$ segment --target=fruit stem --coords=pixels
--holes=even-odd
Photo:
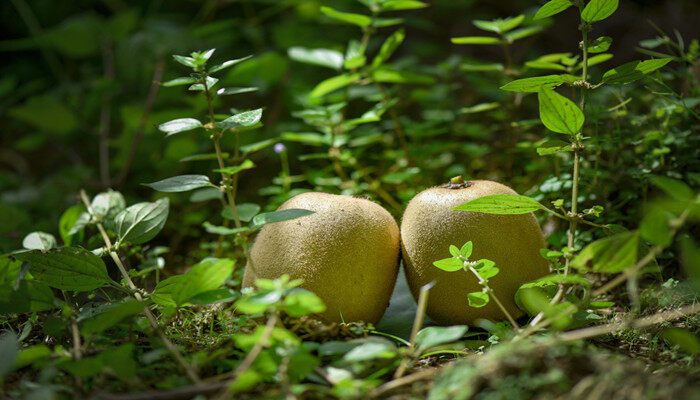
[[[450,182],[440,187],[448,189],[460,189],[469,187],[472,183],[470,181],[466,181],[461,177],[463,176],[456,176],[452,178],[448,181]]]

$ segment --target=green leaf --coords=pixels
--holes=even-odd
[[[656,70],[661,68],[670,62],[673,58],[665,58],[661,59],[653,59],[642,61],[634,61],[627,63],[605,72],[602,79],[603,83],[618,85],[624,85],[642,78],[646,75]]]
[[[252,203],[240,203],[236,205],[236,210],[241,221],[247,222],[251,221],[254,216],[257,215],[261,208],[259,205]],[[230,220],[234,219],[233,213],[229,207],[223,209],[221,215],[225,218]]]
[[[49,357],[52,353],[51,349],[45,345],[42,344],[38,345],[31,346],[22,350],[18,355],[15,362],[15,367],[18,369],[22,368],[26,366],[34,364],[37,361],[45,359]],[[0,378],[3,376],[0,372]]]
[[[371,341],[366,339],[364,343],[354,348],[345,354],[342,359],[345,362],[350,363],[354,363],[371,360],[379,359],[394,358],[396,355],[396,346],[391,342],[382,338],[371,337]]]
[[[182,85],[193,84],[197,82],[197,79],[192,77],[180,77],[165,82],[161,84],[162,86],[167,87],[181,86]]]
[[[529,61],[525,63],[525,66],[529,68],[540,69],[566,70],[567,69],[565,66],[552,62],[543,61],[539,61],[535,60],[536,61]]]
[[[209,187],[196,190],[190,195],[189,200],[191,202],[202,202],[211,200],[216,199],[223,199],[223,193],[217,188],[212,188]]]
[[[192,267],[183,275],[183,279],[177,283],[177,287],[173,288],[172,295],[173,299],[178,305],[182,305],[188,301],[193,296],[219,288],[231,276],[235,264],[234,260],[226,259],[206,259]]]
[[[415,0],[390,0],[380,3],[381,11],[395,11],[402,10],[417,9],[421,8],[428,7],[428,4]]]
[[[91,201],[91,207],[94,215],[101,218],[111,219],[126,208],[126,202],[122,194],[119,192],[109,189],[108,191],[97,194]]]
[[[373,23],[373,27],[378,28],[386,27],[401,24],[405,21],[401,18],[374,18]]]
[[[426,75],[418,74],[406,71],[392,70],[385,68],[380,68],[372,72],[372,79],[377,82],[400,83],[432,84],[436,81],[433,77]]]
[[[226,88],[221,88],[216,91],[217,95],[221,96],[228,95],[232,95],[244,93],[253,92],[259,90],[257,87],[228,87]]]
[[[539,92],[541,87],[546,87],[553,88],[564,83],[572,83],[581,79],[580,77],[567,74],[562,74],[558,75],[550,75],[519,79],[511,82],[501,87],[501,90],[523,92]]]
[[[539,33],[544,29],[540,26],[530,26],[522,28],[509,32],[504,35],[507,41],[511,42]]]
[[[451,39],[451,42],[455,44],[501,44],[501,39],[496,37],[474,36],[470,36],[468,37],[456,37]]]
[[[573,321],[572,315],[576,310],[570,311],[569,308],[573,306],[569,303],[559,303],[554,305],[550,304],[551,297],[547,295],[544,289],[537,287],[521,287],[516,294],[516,302],[520,302],[522,308],[532,315],[542,312],[551,323],[553,328],[557,330],[562,330],[570,326]],[[556,286],[551,286],[551,290],[556,291]]]
[[[448,272],[452,272],[457,271],[464,268],[464,264],[459,258],[453,257],[433,262],[433,265],[440,269]]]
[[[372,22],[371,18],[365,15],[352,13],[342,12],[336,10],[330,7],[322,6],[320,10],[325,15],[336,20],[350,24],[356,25],[361,27],[365,27],[369,26]]]
[[[3,354],[0,358],[0,381],[15,368],[15,360],[20,350],[17,338],[11,331],[7,331],[0,336],[0,354]]]
[[[89,251],[78,247],[63,247],[58,249],[44,250],[34,250],[12,254],[16,259],[29,264],[29,271],[37,281],[58,289],[77,291],[90,291],[101,287],[110,281],[104,262],[98,257]]]
[[[212,171],[216,172],[231,176],[236,174],[244,170],[255,168],[255,164],[250,160],[246,158],[240,165],[228,167],[223,169],[217,169]]]
[[[114,223],[116,232],[119,238],[119,243],[126,242],[134,244],[141,244],[149,241],[155,237],[163,227],[167,218],[169,210],[169,201],[166,197],[155,202],[146,202],[134,204],[123,211],[115,217]]]
[[[316,85],[316,86],[311,92],[309,96],[313,98],[321,97],[329,93],[342,88],[350,84],[355,82],[361,78],[361,73],[354,73],[352,74],[343,74],[332,77],[325,80]]]
[[[248,144],[240,147],[241,152],[245,155],[261,150],[270,146],[278,142],[278,138],[272,138],[266,139],[261,141]]]
[[[222,226],[218,226],[214,225],[207,221],[206,221],[201,224],[205,228],[206,232],[223,236],[232,235],[238,234],[246,231],[250,231],[249,227],[234,228],[230,228]]]
[[[540,118],[544,125],[549,129],[555,132],[567,134],[574,137],[584,124],[584,114],[577,105],[567,98],[557,93],[552,89],[543,86],[541,91],[538,94]]]
[[[281,135],[281,139],[286,141],[290,141],[303,143],[308,145],[317,146],[329,145],[330,143],[329,139],[325,136],[318,133],[310,132],[304,132],[300,133],[292,132],[285,132]]]
[[[491,268],[495,266],[495,262],[492,261],[487,259],[481,259],[477,261],[476,265],[472,267],[478,271],[480,271],[483,269],[487,269]]]
[[[208,72],[209,74],[217,72],[235,65],[252,58],[252,55],[250,55],[239,59],[229,60],[222,63],[218,65],[211,67]]]
[[[157,304],[164,307],[174,307],[177,305],[173,298],[174,291],[178,288],[180,283],[184,278],[184,274],[182,275],[175,275],[159,282],[156,286],[150,298],[152,300]]]
[[[497,276],[500,271],[500,269],[494,266],[490,266],[488,267],[482,268],[478,270],[479,274],[479,276],[485,280],[487,280],[492,277]]]
[[[206,87],[207,90],[211,89],[218,83],[219,79],[210,76],[206,76]],[[195,83],[188,88],[189,91],[204,91],[205,89],[205,85],[202,83]]]
[[[182,118],[169,121],[158,126],[158,129],[163,132],[168,136],[179,133],[195,129],[203,126],[199,120],[191,118]]]
[[[680,349],[693,356],[700,352],[700,339],[694,334],[684,329],[672,327],[664,329],[660,333],[661,337],[666,341],[675,346],[677,345]]]
[[[534,17],[535,20],[546,18],[557,14],[569,8],[572,4],[570,0],[550,0],[538,9]]]
[[[565,152],[572,151],[571,144],[560,140],[549,140],[544,143],[538,146],[536,150],[539,155],[548,155],[560,152]]]
[[[23,263],[20,261],[14,261],[7,257],[0,257],[0,314],[18,314],[32,312],[49,310],[55,308],[56,299],[54,298],[52,290],[48,286],[36,281],[32,278],[28,276],[21,277],[21,272]]]
[[[170,193],[179,192],[183,192],[205,187],[213,186],[208,177],[204,175],[180,175],[161,180],[157,182],[142,184],[158,191]]]
[[[473,307],[478,308],[488,305],[490,299],[488,293],[478,292],[472,292],[467,295],[469,305]]]
[[[455,245],[450,245],[449,247],[449,251],[452,256],[455,257],[459,257],[460,255],[459,247],[458,249]]]
[[[226,303],[234,301],[241,297],[240,293],[233,290],[229,289],[222,288],[201,293],[194,296],[189,299],[188,302],[195,305],[209,305],[213,304]]]
[[[506,32],[515,28],[519,26],[524,20],[525,16],[523,15],[517,15],[519,16],[502,19],[497,19],[492,21],[476,20],[472,20],[473,24],[478,28],[486,31],[493,32],[499,34]]]
[[[612,38],[607,36],[602,36],[589,43],[587,50],[590,53],[599,53],[607,51],[611,45],[612,42]]]
[[[548,283],[557,285],[560,284],[580,285],[584,286],[589,287],[593,284],[587,279],[584,276],[570,273],[566,275],[560,274],[555,274],[546,276],[538,279],[533,282],[536,284]]]
[[[24,238],[22,244],[25,249],[34,250],[48,250],[57,247],[57,242],[55,237],[51,234],[43,232],[37,231],[29,234]]]
[[[291,47],[287,52],[289,57],[293,60],[309,64],[327,67],[336,70],[342,69],[344,61],[343,54],[337,51],[328,49],[309,49],[302,47]]]
[[[315,294],[307,290],[299,288],[294,288],[285,297],[283,306],[286,313],[293,317],[299,317],[305,315],[320,313],[326,310],[326,307],[322,300]]]
[[[681,201],[690,201],[693,197],[693,190],[686,184],[679,180],[663,176],[655,175],[651,175],[649,178],[653,184],[663,190],[666,194],[675,199]]]
[[[76,205],[67,209],[61,216],[58,227],[59,229],[59,233],[65,245],[70,247],[77,234],[77,241],[80,242],[83,236],[82,232],[78,235],[78,232],[72,233],[71,232],[76,225],[80,217],[85,211],[85,207],[81,205]]]
[[[378,67],[388,60],[394,52],[403,41],[405,37],[405,32],[403,29],[399,29],[387,38],[381,47],[378,53],[375,57],[372,63],[372,67]]]
[[[419,331],[416,337],[416,344],[421,352],[438,345],[455,342],[462,338],[468,330],[468,326],[464,325],[453,325],[455,326],[443,327],[434,326],[424,328]]]
[[[104,331],[114,326],[125,318],[135,315],[143,311],[147,304],[147,302],[140,302],[132,299],[128,299],[120,303],[110,305],[102,312],[93,316],[81,323],[81,327],[80,330],[83,335],[90,335]]]
[[[587,63],[588,67],[593,66],[604,62],[612,58],[613,56],[614,55],[607,53],[603,53],[605,54],[599,54],[592,57],[588,58]],[[583,64],[581,61],[577,66],[577,68],[582,68]]]
[[[645,214],[640,224],[639,229],[641,237],[653,244],[664,247],[670,245],[672,237],[669,225],[669,220],[672,215],[660,207],[651,207]]]
[[[590,0],[581,13],[582,19],[587,22],[590,23],[602,20],[608,17],[613,14],[618,7],[619,0]]]
[[[637,256],[639,237],[639,233],[635,231],[630,232],[625,232],[598,240],[588,245],[571,261],[571,267],[585,271],[593,271],[603,273],[619,273],[633,266],[637,260]]]
[[[259,109],[252,110],[240,113],[232,116],[222,121],[217,123],[217,126],[226,129],[241,127],[249,127],[253,126],[257,124],[261,121],[263,109],[259,107]]]
[[[476,113],[483,112],[495,109],[500,107],[500,104],[496,102],[492,103],[483,103],[479,104],[469,107],[464,107],[459,110],[459,113],[466,114]]]
[[[471,241],[467,241],[459,250],[460,255],[465,258],[469,258],[471,256],[473,249],[473,244]]]
[[[539,210],[546,209],[540,203],[533,199],[526,196],[505,194],[499,194],[484,196],[473,200],[452,209],[457,210],[479,212],[493,214],[524,214]]]
[[[252,229],[256,229],[261,227],[269,223],[273,223],[278,222],[295,219],[316,213],[313,211],[302,209],[287,209],[272,212],[262,213],[257,215],[253,218],[252,225]]]
[[[183,65],[192,68],[194,68],[198,66],[195,59],[191,57],[182,56],[178,55],[173,55],[174,60]]]

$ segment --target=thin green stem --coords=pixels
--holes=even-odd
[[[228,205],[231,210],[236,228],[242,228],[242,224],[236,206],[236,200],[237,185],[238,181],[237,176],[233,179],[228,175],[221,171],[223,189],[227,195]],[[207,99],[208,111],[210,119],[210,125],[212,130],[216,129],[212,95],[206,79],[209,76],[205,73],[202,77],[202,82],[206,99]],[[225,167],[225,163],[220,143],[221,138],[223,135],[223,131],[217,131],[211,135],[214,145],[219,167],[222,171]],[[241,241],[241,245],[245,258],[248,260],[249,254],[247,242],[245,236],[238,236]],[[236,135],[234,154],[236,158],[239,156],[239,141]]]
[[[489,295],[494,301],[503,313],[514,328],[518,331],[520,330],[520,327],[513,317],[507,310],[503,305],[496,295],[494,291],[489,286],[487,281],[481,277],[477,270],[471,265],[467,265],[465,260],[465,267],[475,275],[478,280],[480,285],[482,285]]]
[[[161,325],[147,306],[143,311],[154,331],[156,332],[166,348],[171,354],[176,361],[194,383],[199,384],[202,382],[195,370],[187,361],[176,346],[170,341],[163,331]],[[108,235],[101,222],[97,222],[96,225],[108,250],[110,256],[117,266],[121,274],[128,286],[133,292],[133,297],[138,301],[144,301],[139,288],[135,285],[118,255]],[[90,215],[94,215],[89,198],[84,190],[80,190],[80,196]]]

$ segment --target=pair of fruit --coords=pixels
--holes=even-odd
[[[472,260],[485,258],[495,262],[501,273],[488,283],[512,315],[522,314],[514,302],[514,294],[520,285],[548,273],[547,263],[538,252],[545,244],[540,227],[532,214],[498,215],[452,210],[457,206],[479,197],[496,194],[518,194],[507,186],[492,181],[470,181],[431,188],[421,192],[410,201],[403,215],[400,230],[391,214],[378,204],[362,198],[314,192],[298,195],[284,203],[279,210],[297,208],[311,210],[314,214],[300,218],[266,225],[256,239],[244,274],[243,287],[252,286],[257,278],[273,279],[285,274],[303,281],[302,287],[315,293],[325,302],[327,309],[320,317],[328,322],[357,321],[378,323],[387,307],[397,278],[400,253],[403,257],[408,285],[415,299],[423,285],[435,280],[435,286],[431,289],[426,312],[432,319],[441,324],[470,324],[479,319],[501,320],[505,317],[493,302],[482,308],[469,307],[466,294],[481,290],[475,276],[465,271],[445,272],[434,266],[434,261],[449,257],[449,246],[473,242]]]

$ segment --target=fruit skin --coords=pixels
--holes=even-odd
[[[378,204],[362,198],[316,192],[308,192],[296,196],[284,203],[278,210],[294,208],[312,210],[316,213],[301,218],[269,224],[263,227],[252,247],[249,262],[244,272],[243,287],[253,286],[255,280],[259,278],[275,279],[286,273],[293,279],[303,279],[301,287],[313,292],[323,300],[328,309],[318,317],[328,322],[340,322],[363,321],[377,324],[387,307],[395,284],[399,266],[400,244],[398,225],[390,213]]]
[[[523,314],[516,306],[513,296],[520,285],[548,274],[548,264],[538,252],[545,244],[541,229],[532,213],[517,215],[501,215],[452,210],[452,208],[479,197],[496,194],[518,194],[510,188],[497,182],[477,180],[466,183],[466,187],[457,188],[435,187],[422,191],[410,201],[403,215],[401,226],[402,253],[407,281],[414,298],[418,296],[421,286],[435,280],[436,284],[429,292],[427,314],[438,323],[446,325],[459,324],[471,324],[482,318],[497,321],[506,318],[492,299],[486,306],[479,308],[470,307],[466,294],[482,290],[474,274],[466,271],[446,272],[434,266],[433,262],[451,256],[448,249],[451,244],[460,247],[468,241],[473,241],[473,252],[469,260],[488,259],[494,261],[500,270],[499,274],[489,279],[489,285],[511,315],[517,317]]]

